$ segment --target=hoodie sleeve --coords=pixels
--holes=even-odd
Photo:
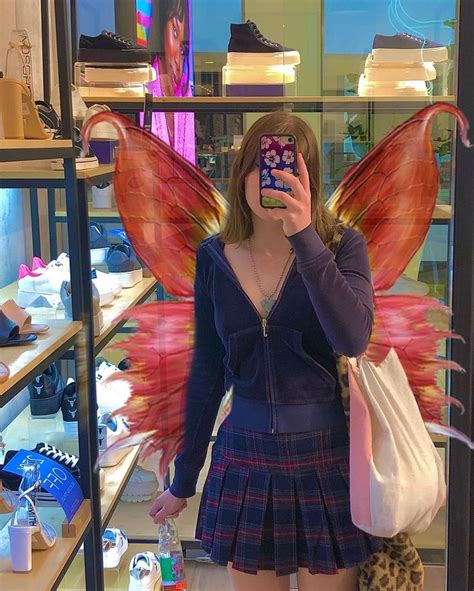
[[[194,496],[199,475],[205,462],[206,455],[212,432],[224,392],[224,347],[216,331],[214,319],[214,308],[206,286],[203,249],[198,249],[195,286],[195,336],[194,351],[188,386],[185,413],[185,434],[182,452],[175,458],[175,475],[170,490],[173,495],[180,498],[188,498]]]
[[[370,338],[373,322],[373,290],[366,241],[362,234],[351,228],[346,230],[342,238],[335,259],[332,252],[325,246],[312,224],[301,231],[287,238],[295,251],[298,270],[304,282],[316,313],[328,340],[337,353],[352,357],[358,356],[365,351]]]

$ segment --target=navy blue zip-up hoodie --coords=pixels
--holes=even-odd
[[[232,409],[227,420],[232,424],[262,432],[279,433],[305,432],[346,424],[338,381],[334,351],[349,356],[357,356],[365,350],[371,334],[373,319],[373,292],[366,244],[364,236],[350,227],[344,233],[335,257],[325,246],[312,225],[288,238],[296,257],[268,318],[262,319],[251,301],[242,289],[224,253],[224,244],[217,235],[204,240],[198,249],[195,288],[195,348],[188,386],[184,448],[175,460],[175,476],[170,491],[177,497],[186,498],[194,496],[198,477],[204,463],[213,428],[223,395],[232,385],[233,389]]]

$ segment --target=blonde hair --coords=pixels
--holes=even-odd
[[[322,241],[326,244],[331,240],[333,235],[336,219],[327,209],[321,199],[320,161],[318,144],[314,133],[309,125],[302,119],[290,113],[283,111],[276,111],[262,117],[255,122],[246,133],[240,150],[233,164],[231,171],[228,195],[229,209],[221,233],[221,239],[226,243],[239,244],[251,236],[253,232],[253,226],[251,212],[245,196],[245,180],[247,176],[255,167],[259,160],[259,139],[262,134],[293,134],[296,139],[297,150],[302,154],[308,169],[310,181],[312,208],[312,221]]]

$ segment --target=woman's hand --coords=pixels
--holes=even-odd
[[[164,524],[166,517],[177,517],[187,506],[187,500],[175,497],[168,489],[158,496],[155,500],[149,512],[149,514],[152,518],[155,524]]]
[[[283,224],[283,229],[286,236],[290,236],[304,229],[311,224],[312,220],[311,204],[311,193],[309,176],[303,156],[298,152],[297,159],[298,177],[284,171],[273,170],[272,174],[292,190],[292,195],[282,191],[267,189],[262,190],[262,195],[282,202],[286,205],[286,209],[280,208],[276,208],[269,211],[275,220],[281,220]]]

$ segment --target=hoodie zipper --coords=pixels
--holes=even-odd
[[[264,352],[265,378],[268,390],[268,396],[270,407],[270,432],[273,434],[277,432],[277,426],[276,407],[274,394],[272,384],[270,368],[270,344],[268,339],[269,333],[269,320],[279,304],[289,279],[293,272],[296,263],[296,259],[293,260],[288,271],[277,298],[267,317],[262,317],[260,313],[250,298],[242,287],[232,268],[223,254],[217,251],[218,257],[223,259],[221,267],[223,267],[237,287],[247,300],[254,311],[260,322],[262,329]]]

